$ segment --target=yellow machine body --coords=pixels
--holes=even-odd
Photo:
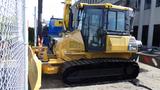
[[[106,46],[106,51],[102,52],[86,52],[85,49],[84,43],[82,39],[81,32],[77,30],[78,31],[73,31],[73,32],[65,36],[61,39],[59,40],[55,46],[57,46],[53,49],[55,50],[53,50],[57,57],[58,58],[62,59],[66,61],[77,60],[83,58],[89,58],[87,59],[94,58],[108,58],[106,57],[110,58],[118,56],[120,58],[128,58],[132,55],[130,54],[137,52],[135,51],[128,51],[128,45],[130,37],[128,36],[121,36],[107,35]],[[124,57],[123,55],[124,53]]]
[[[105,36],[107,37],[106,42],[106,51],[102,52],[86,52],[85,49],[84,43],[82,39],[81,32],[78,30],[76,30],[66,35],[59,39],[55,46],[54,46],[53,50],[55,54],[55,56],[51,55],[48,55],[46,51],[42,49],[39,49],[39,54],[43,52],[43,54],[40,54],[44,56],[42,60],[44,60],[42,63],[42,72],[46,74],[57,74],[59,69],[59,65],[60,65],[67,61],[79,60],[80,59],[87,59],[102,58],[121,58],[126,59],[126,60],[131,58],[137,51],[138,50],[132,51],[128,51],[129,38],[130,40],[131,36],[123,36],[109,35]]]

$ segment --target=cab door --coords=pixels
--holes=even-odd
[[[103,31],[103,10],[101,9],[90,9],[86,10],[86,13],[83,25],[83,29],[82,29],[84,41],[85,43],[86,51],[105,51],[105,35]]]

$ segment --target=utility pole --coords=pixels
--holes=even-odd
[[[39,36],[41,42],[42,39],[42,21],[41,23],[42,19],[42,12],[43,4],[43,0],[38,0],[38,28],[37,26],[38,34],[38,38]]]
[[[37,12],[36,7],[35,5],[34,12],[34,46],[37,46],[37,13],[36,15]]]

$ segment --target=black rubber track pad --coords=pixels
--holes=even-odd
[[[138,76],[139,72],[139,67],[137,63],[133,61],[129,60],[111,59],[96,59],[92,60],[78,60],[67,62],[66,62],[61,66],[60,71],[62,72],[60,72],[62,79],[63,82],[70,85],[75,84],[93,83],[100,82],[112,81],[129,80],[134,79]]]

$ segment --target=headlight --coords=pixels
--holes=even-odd
[[[133,44],[129,44],[128,49],[130,51],[137,51],[138,50],[137,46]]]
[[[136,39],[133,37],[131,37],[129,41],[128,48],[129,51],[137,51],[138,50],[138,46],[136,42]]]

